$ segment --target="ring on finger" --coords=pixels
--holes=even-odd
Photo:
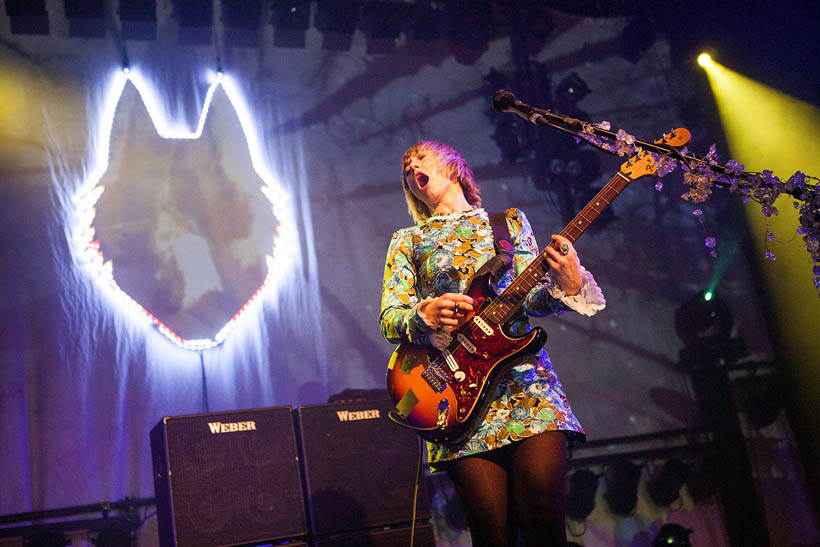
[[[562,243],[560,247],[560,251],[562,255],[566,255],[568,254],[570,249],[568,244],[566,243]]]
[[[460,302],[456,301],[454,307],[454,315],[458,315],[459,311],[459,303]]]

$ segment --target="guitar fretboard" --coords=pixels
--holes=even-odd
[[[481,314],[483,318],[497,325],[507,322],[523,304],[528,292],[542,279],[549,269],[546,259],[546,247],[527,267],[522,273],[515,277],[511,283]],[[575,242],[592,223],[611,203],[632,180],[619,171],[573,219],[560,233],[571,242]]]

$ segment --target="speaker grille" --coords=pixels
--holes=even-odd
[[[412,516],[413,494],[419,446],[418,438],[414,433],[391,422],[387,415],[393,406],[389,399],[382,400],[302,406],[297,409],[308,492],[312,532],[316,535],[326,534],[410,521]],[[430,511],[423,487],[419,493],[417,518],[429,518]]]
[[[291,407],[278,407],[265,409],[164,418],[151,432],[151,441],[155,464],[155,484],[161,545],[208,547],[260,540],[277,539],[305,535],[306,529],[302,489],[297,456]]]
[[[409,526],[385,530],[372,530],[363,532],[343,534],[335,537],[324,538],[315,542],[315,547],[393,547],[410,545],[410,539],[411,535]],[[421,524],[416,526],[413,547],[436,547],[433,524]]]

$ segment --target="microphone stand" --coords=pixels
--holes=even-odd
[[[618,140],[618,134],[588,122],[535,107],[528,107],[535,113],[539,114],[542,118],[533,120],[536,125],[549,127],[572,135],[576,138],[581,139],[594,148],[612,155],[622,155],[618,152],[593,141],[589,137],[596,136],[611,140]],[[747,172],[738,173],[723,165],[683,153],[677,148],[660,143],[652,143],[634,139],[633,145],[642,149],[658,154],[673,158],[692,170],[696,164],[707,165],[709,169],[726,177],[753,183],[753,178],[757,177],[759,173]],[[804,188],[795,188],[793,189],[783,189],[780,193],[785,193],[800,201],[804,201]],[[715,178],[713,185],[723,188],[730,188],[734,185],[728,180]],[[773,187],[774,183],[764,180],[757,179],[757,186]],[[805,176],[815,180],[814,177]]]

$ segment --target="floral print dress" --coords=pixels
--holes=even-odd
[[[467,211],[434,216],[417,226],[402,229],[393,234],[388,250],[384,275],[380,320],[382,335],[393,344],[405,341],[444,348],[449,342],[449,335],[432,327],[418,309],[420,304],[448,292],[463,293],[475,272],[495,254],[492,231],[487,213],[481,207]],[[542,349],[510,370],[497,387],[486,416],[470,438],[460,443],[428,443],[428,460],[431,467],[461,457],[494,449],[545,431],[565,431],[570,438],[583,439],[584,431],[572,411],[546,351]],[[544,315],[572,310],[590,316],[605,307],[605,300],[592,275],[581,266],[583,280],[580,294],[568,296],[548,278],[534,287],[527,296],[523,309],[528,315]],[[515,274],[520,273],[539,253],[532,230],[523,212],[510,208],[505,214],[514,246]],[[509,326],[512,334],[521,334],[530,328],[524,315]],[[513,280],[511,269],[495,284],[499,293]]]

